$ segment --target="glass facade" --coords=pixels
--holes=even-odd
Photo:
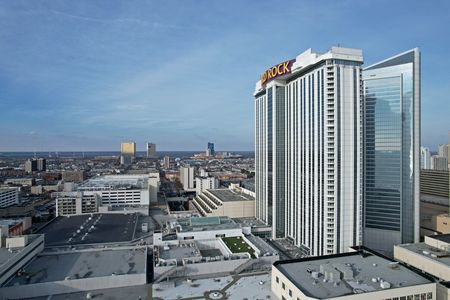
[[[392,243],[406,243],[413,242],[417,239],[418,217],[418,168],[420,163],[418,157],[420,133],[420,90],[419,51],[415,49],[365,69],[363,73],[364,91],[364,129],[365,183],[364,187],[365,209],[365,227],[398,233],[398,238]],[[369,234],[364,239],[369,242],[373,237]],[[386,243],[385,248],[389,250],[393,246]],[[377,239],[381,240],[382,235]]]
[[[367,227],[400,231],[401,209],[401,139],[402,135],[401,128],[401,76],[378,79],[366,80],[364,85],[365,95],[365,159],[366,181],[365,189],[366,209],[366,216],[365,223]]]

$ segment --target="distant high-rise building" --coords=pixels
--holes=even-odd
[[[134,142],[124,142],[126,143],[121,143],[121,164],[123,165],[127,165],[132,164],[136,156],[136,143]]]
[[[163,166],[165,169],[169,169],[170,168],[171,158],[168,156],[164,156],[163,161]]]
[[[421,147],[421,152],[420,159],[421,169],[431,169],[431,155],[429,149],[425,147]]]
[[[38,161],[35,159],[28,159],[25,163],[25,170],[27,173],[31,173],[37,171],[38,169]]]
[[[38,159],[37,160],[37,170],[40,171],[46,171],[46,159],[44,158],[40,158]]]
[[[448,170],[448,162],[447,158],[442,156],[436,155],[435,155],[431,157],[431,169],[436,170]]]
[[[180,169],[180,181],[183,186],[183,189],[186,191],[193,191],[195,190],[194,179],[194,167],[188,166],[181,166]]]
[[[273,237],[287,237],[307,255],[311,256],[346,252],[350,246],[361,244],[362,197],[362,163],[361,68],[363,58],[361,50],[335,47],[323,54],[315,53],[310,49],[291,60],[285,61],[268,69],[257,83],[255,93],[255,153],[256,217],[273,227]]]
[[[152,143],[147,143],[147,158],[152,158],[156,157],[156,144]]]
[[[124,155],[129,155],[135,157],[136,155],[136,143],[134,142],[127,142],[125,143],[121,143],[121,154]]]
[[[414,243],[419,241],[419,205],[420,195],[419,191],[420,165],[420,55],[419,50],[415,48],[367,67],[363,69],[364,129],[364,182],[363,186],[364,200],[364,228],[363,241],[364,245],[372,249],[388,254],[392,254],[394,245],[404,243]]]
[[[210,142],[208,142],[207,147],[206,155],[209,156],[215,156],[214,143]]]
[[[448,163],[450,164],[450,144],[446,144],[444,145],[440,145],[438,151],[438,155],[446,158]],[[450,168],[450,165],[447,167]]]

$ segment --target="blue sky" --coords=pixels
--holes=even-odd
[[[0,151],[118,150],[121,140],[135,140],[142,151],[146,141],[156,142],[158,150],[204,150],[208,141],[214,141],[218,150],[252,150],[254,117],[252,93],[256,82],[264,68],[293,57],[309,48],[322,53],[334,45],[364,49],[365,66],[417,46],[422,51],[422,144],[435,150],[440,143],[447,143],[450,126],[450,63],[448,57],[450,46],[450,1],[444,1],[380,1],[215,1],[211,0],[147,1],[0,1]]]

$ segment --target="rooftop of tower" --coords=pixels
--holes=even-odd
[[[271,82],[284,81],[304,71],[308,70],[319,63],[328,59],[332,59],[345,60],[357,62],[363,64],[363,54],[361,49],[348,48],[338,47],[332,47],[330,50],[324,53],[319,53],[315,52],[310,48],[300,54],[294,59],[292,61],[289,72],[279,75],[273,77],[271,81],[267,80],[263,84],[261,79],[257,81],[255,89],[254,96],[261,92],[267,87],[271,86]],[[277,67],[277,64],[267,69],[269,70],[272,68]]]

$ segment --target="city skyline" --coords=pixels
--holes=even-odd
[[[294,2],[276,7],[265,1],[254,6],[236,1],[225,7],[218,3],[203,2],[189,3],[149,3],[100,6],[90,2],[44,4],[40,2],[15,1],[0,3],[0,33],[5,41],[0,47],[0,90],[2,117],[0,121],[0,141],[0,151],[99,151],[116,150],[121,141],[133,138],[142,148],[149,139],[155,142],[159,149],[182,150],[204,149],[205,142],[212,140],[223,149],[254,150],[253,102],[247,91],[254,90],[255,74],[261,74],[268,67],[311,47],[314,51],[325,52],[331,44],[364,49],[364,66],[418,46],[422,53],[422,145],[435,152],[439,144],[448,143],[447,115],[449,106],[445,96],[449,94],[447,67],[450,63],[443,59],[449,42],[436,37],[446,36],[445,18],[450,4],[443,1],[433,7],[418,1],[410,3],[407,12],[402,4],[383,1],[373,5],[349,1],[337,3]],[[286,41],[285,36],[298,36],[298,42]],[[280,23],[273,15],[284,16]],[[267,35],[272,35],[271,42],[267,42]],[[273,35],[281,30],[286,34]]]

